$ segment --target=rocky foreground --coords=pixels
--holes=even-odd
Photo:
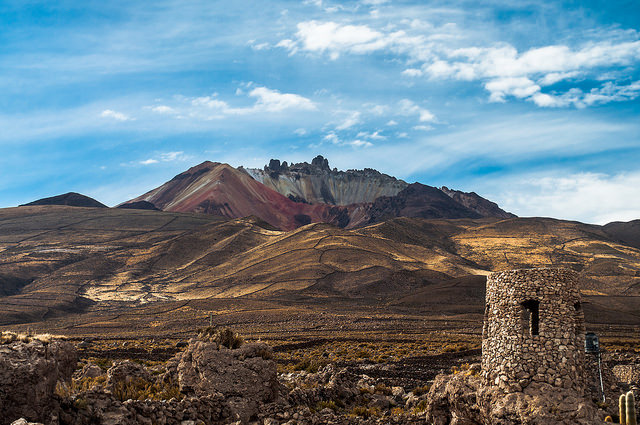
[[[389,387],[372,377],[330,364],[313,373],[303,371],[278,374],[271,347],[263,343],[242,343],[241,338],[229,331],[216,330],[203,333],[192,340],[168,362],[145,365],[127,360],[115,362],[109,368],[87,361],[79,363],[75,345],[67,341],[45,337],[12,337],[0,344],[0,424],[24,425],[32,421],[46,424],[67,425],[103,424],[108,425],[158,424],[163,425],[230,424],[425,424],[539,424],[569,423],[592,424],[601,423],[607,413],[593,404],[583,404],[575,411],[575,400],[557,400],[551,403],[542,393],[527,393],[492,408],[487,418],[483,409],[483,395],[479,394],[480,364],[466,365],[449,375],[439,375],[432,384],[406,391],[403,387]],[[552,419],[566,414],[566,423]]]

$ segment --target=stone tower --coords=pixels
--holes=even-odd
[[[521,391],[532,382],[547,383],[554,387],[573,391],[582,396],[585,388],[584,375],[584,316],[581,305],[576,272],[564,269],[543,268],[514,270],[494,273],[487,278],[485,314],[482,347],[482,372],[485,385],[496,386],[508,392]]]

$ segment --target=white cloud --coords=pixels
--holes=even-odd
[[[208,108],[213,109],[219,110],[225,113],[230,113],[232,109],[230,108],[228,103],[224,101],[217,99],[214,94],[213,96],[208,96],[193,98],[190,103],[194,106],[203,106]]]
[[[371,133],[362,131],[364,132],[360,132],[355,136],[358,138],[364,138],[374,140],[384,140],[387,138],[386,137],[380,134],[380,131],[376,131]]]
[[[250,40],[246,43],[252,48],[250,49],[257,51],[269,49],[271,47],[270,44],[265,42],[261,43],[256,43],[256,40]]]
[[[429,125],[419,125],[412,127],[413,130],[424,131],[429,131],[434,129],[434,127]]]
[[[168,106],[164,105],[161,105],[153,107],[150,109],[154,112],[162,114],[171,114],[176,112],[174,109]]]
[[[296,54],[298,50],[297,43],[294,41],[290,39],[283,39],[276,44],[276,47],[280,47],[285,49],[289,51],[289,56]]]
[[[542,88],[579,77],[585,79],[597,79],[606,73],[604,68],[630,66],[640,62],[640,40],[628,39],[636,33],[628,32],[625,40],[612,32],[603,34],[611,39],[597,42],[590,42],[576,47],[560,44],[541,46],[522,51],[507,43],[499,43],[489,46],[479,46],[467,47],[463,46],[464,34],[455,24],[447,24],[439,27],[417,20],[405,19],[396,24],[381,28],[360,24],[348,24],[330,21],[304,21],[297,24],[297,30],[293,36],[279,41],[278,46],[287,49],[291,56],[301,51],[327,55],[334,60],[345,54],[367,54],[380,51],[394,55],[407,65],[401,75],[411,78],[428,77],[434,79],[450,79],[481,82],[489,92],[490,102],[504,102],[511,98],[530,100],[538,106],[587,106],[600,103],[595,97],[586,96],[581,103],[557,99],[565,93],[545,93]],[[363,0],[372,5],[380,0]],[[617,99],[628,99],[633,97],[628,96]]]
[[[373,146],[373,144],[367,141],[357,139],[346,143],[347,144],[354,147],[369,147]]]
[[[264,110],[270,112],[280,112],[287,109],[309,110],[313,110],[317,109],[316,105],[309,99],[296,94],[284,93],[264,87],[257,87],[249,92],[249,96],[252,97],[257,98],[257,101],[253,108],[255,110]]]
[[[155,113],[172,113],[179,117],[187,117],[206,120],[222,119],[229,116],[234,116],[264,113],[277,113],[289,110],[296,111],[309,111],[318,109],[316,104],[308,98],[292,93],[282,93],[276,90],[260,86],[254,88],[253,83],[248,83],[236,90],[236,95],[240,96],[245,95],[256,100],[249,106],[233,106],[228,102],[219,98],[217,92],[211,95],[192,98],[186,97],[178,97],[179,104],[171,106],[164,105],[151,108]],[[247,93],[244,89],[250,89]]]
[[[430,112],[429,110],[422,108],[409,99],[403,99],[398,102],[399,111],[398,109],[398,114],[406,116],[414,115],[418,115],[418,119],[422,122],[434,122],[436,119],[435,115]]]
[[[276,46],[289,50],[290,54],[294,54],[301,50],[313,53],[327,53],[332,60],[337,60],[342,53],[365,54],[390,48],[396,52],[406,52],[414,49],[416,55],[423,49],[424,37],[420,36],[409,36],[405,31],[384,32],[373,29],[366,25],[344,25],[333,21],[321,22],[313,20],[298,23],[295,39],[283,39]]]
[[[571,72],[603,66],[626,65],[636,61],[640,53],[640,41],[616,43],[606,42],[588,44],[580,49],[574,50],[564,45],[553,45],[535,48],[520,53],[513,46],[506,44],[498,47],[478,48],[462,48],[447,52],[448,60],[444,65],[457,69],[463,66],[471,66],[477,76],[485,78],[500,77],[525,77],[533,75],[545,75],[550,73],[554,74],[551,78]]]
[[[577,71],[573,71],[569,72],[552,72],[545,75],[537,81],[539,85],[544,86],[552,85],[558,82],[568,79],[573,78],[581,74]]]
[[[627,85],[616,85],[611,82],[607,82],[600,88],[595,88],[583,96],[583,102],[587,105],[617,101],[631,100],[637,98],[640,94],[640,79]]]
[[[332,142],[330,143],[336,144],[340,143],[340,141],[337,135],[333,132],[330,132],[324,136],[323,139],[325,141]]]
[[[369,52],[383,48],[386,44],[383,34],[368,27],[363,25],[343,25],[333,22],[325,22],[310,21],[298,23],[298,31],[296,35],[302,44],[302,49],[313,52],[321,52],[329,51],[330,55],[332,59],[336,59],[342,51],[351,51],[355,53],[364,53]]]
[[[565,93],[559,95],[540,93],[536,93],[529,98],[537,105],[543,107],[560,107],[573,105],[579,108],[600,104],[632,100],[640,96],[640,81],[636,81],[626,85],[616,85],[611,82],[606,83],[600,87],[591,89],[589,92],[585,93],[576,88],[571,89]]]
[[[385,105],[373,105],[369,110],[372,114],[380,116],[388,113],[390,109],[389,106]]]
[[[353,111],[349,113],[349,114],[340,124],[336,126],[336,130],[344,130],[352,127],[360,122],[361,113],[358,111]]]
[[[118,121],[129,121],[133,119],[127,115],[123,113],[108,109],[105,109],[100,115],[101,117],[106,118],[114,119]]]
[[[492,102],[505,102],[506,96],[513,96],[519,98],[527,98],[532,96],[536,93],[540,91],[540,86],[536,85],[533,81],[525,77],[506,77],[492,80],[485,84],[485,89],[490,92],[490,96],[489,100]]]
[[[399,123],[394,120],[390,120],[385,124],[388,126],[394,126],[399,125],[397,124]]]
[[[424,74],[422,70],[421,69],[411,68],[410,68],[403,71],[402,74],[409,77],[419,77],[423,75]]]
[[[512,179],[504,183],[510,188],[498,195],[498,203],[505,209],[524,216],[549,216],[592,223],[601,224],[617,220],[626,221],[640,218],[640,172],[610,175],[595,173],[578,173],[560,177],[532,177],[518,180]]]
[[[162,162],[185,161],[191,158],[187,155],[185,155],[183,151],[176,151],[172,152],[167,152],[161,153],[154,157],[137,162],[142,165],[151,165],[156,164]]]
[[[185,156],[183,151],[177,151],[175,152],[169,152],[160,154],[160,157],[161,161],[165,162],[169,162],[179,160],[184,160],[188,158]]]
[[[573,100],[576,92],[557,95],[542,92],[540,87],[549,86],[561,81],[573,78],[579,75],[598,74],[600,68],[604,67],[629,65],[637,61],[640,56],[640,41],[614,43],[607,41],[598,43],[590,43],[578,49],[572,49],[564,45],[554,45],[535,48],[519,53],[513,46],[506,44],[498,47],[478,48],[463,48],[445,51],[439,59],[424,65],[420,70],[410,69],[405,70],[404,74],[410,76],[426,74],[435,79],[451,78],[461,80],[482,80],[490,95],[490,101],[503,102],[509,97],[532,100],[538,106],[563,106],[574,105],[580,107],[601,103],[631,99],[635,97],[635,88],[630,88],[630,93],[624,94],[620,90],[613,96],[607,82],[602,88],[592,90],[593,95],[588,94],[577,100]]]
[[[330,132],[323,137],[323,141],[328,142],[334,145],[341,146],[350,146],[355,148],[370,147],[374,145],[372,143],[365,140],[357,139],[349,141],[345,141],[340,139],[338,135],[334,132]]]
[[[307,130],[303,128],[299,128],[295,130],[294,129],[294,134],[295,134],[299,136],[303,136],[307,134]]]

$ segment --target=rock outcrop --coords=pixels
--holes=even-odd
[[[242,168],[252,177],[266,186],[292,199],[313,204],[325,204],[345,206],[352,204],[369,203],[381,196],[394,196],[409,185],[405,182],[372,169],[340,171],[336,169],[331,169],[327,159],[321,156],[316,156],[310,164],[305,162],[288,165],[286,161],[282,163],[276,159],[272,159],[269,164],[262,169]]]
[[[70,380],[77,363],[77,353],[75,348],[71,343],[59,340],[53,340],[32,338],[29,342],[15,341],[8,344],[0,345],[0,424],[5,425],[23,417],[28,420],[49,423],[55,415],[57,400],[54,394],[58,381],[66,381]]]
[[[273,354],[270,346],[260,343],[246,344],[237,349],[229,349],[212,342],[192,340],[186,350],[179,357],[177,367],[178,382],[182,393],[188,396],[202,396],[217,393],[222,394],[236,414],[244,421],[258,413],[258,409],[261,404],[274,401],[278,395],[279,386],[275,361],[271,360]]]
[[[482,385],[482,380],[476,372],[462,371],[451,375],[437,375],[428,395],[426,417],[427,423],[438,425],[551,425],[592,425],[604,423],[605,412],[596,408],[590,400],[575,396],[572,391],[555,387],[545,383],[533,383],[520,392],[505,392],[498,387]]]

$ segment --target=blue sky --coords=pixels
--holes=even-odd
[[[406,180],[476,192],[521,216],[549,216],[595,223],[640,218],[640,4],[635,1],[444,1],[440,2],[379,0],[332,1],[201,1],[109,2],[4,0],[0,8],[0,208],[75,190],[112,205],[139,195],[204,159],[259,168],[273,158],[298,162],[322,154],[338,169],[371,167]]]

